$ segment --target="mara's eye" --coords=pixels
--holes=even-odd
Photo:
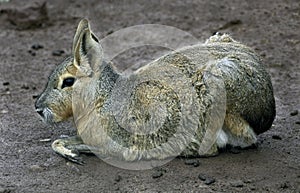
[[[71,87],[74,83],[75,82],[75,78],[71,77],[67,78],[64,79],[61,87],[62,89],[66,87]]]

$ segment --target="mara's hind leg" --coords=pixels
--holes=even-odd
[[[208,149],[209,150],[203,153],[201,153],[195,148],[188,147],[178,156],[181,157],[210,157],[217,156],[219,154],[218,147],[216,143],[215,143]]]
[[[199,154],[201,158],[202,157],[210,157],[215,156],[219,154],[219,148],[221,148],[225,147],[228,142],[228,138],[226,133],[222,130],[224,129],[220,129],[218,132],[216,137],[217,137],[215,142],[211,147],[209,150],[209,151],[204,154]]]
[[[214,143],[211,147],[206,153],[202,154],[199,153],[199,156],[202,157],[211,157],[219,155],[219,151],[216,143]]]
[[[248,123],[248,122],[243,119],[240,115],[238,115],[227,113],[224,122],[223,130],[226,134],[227,138],[227,144],[232,145],[230,146],[245,148],[250,147],[254,145],[256,145],[257,140],[256,135],[251,127]]]
[[[72,137],[71,137],[60,139],[55,140],[52,144],[52,149],[57,153],[63,157],[71,161],[79,164],[83,164],[84,163],[81,157],[79,157],[79,154],[82,153],[92,153],[91,150],[91,148],[87,145],[83,143],[82,139],[78,136],[74,136]]]

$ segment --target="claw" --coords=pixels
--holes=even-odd
[[[63,139],[58,139],[53,142],[51,146],[52,146],[52,148],[56,153],[70,161],[76,163],[80,165],[83,165],[85,163],[82,158],[82,157],[78,156],[80,155],[78,151],[73,149],[74,150],[69,149],[64,146],[64,142]]]
[[[72,162],[80,165],[84,165],[85,163],[82,158],[83,157],[78,156],[72,157],[74,156],[66,155],[58,154],[60,155],[66,159]]]

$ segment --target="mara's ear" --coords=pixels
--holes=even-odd
[[[73,46],[72,50],[74,59],[74,64],[77,69],[81,72],[88,76],[91,75],[92,71],[96,69],[100,64],[102,60],[102,49],[97,38],[92,32],[90,28],[89,21],[86,19],[82,19],[84,20],[81,20],[77,28],[76,34],[75,34],[73,42]]]

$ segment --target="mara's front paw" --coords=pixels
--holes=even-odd
[[[83,159],[79,156],[79,152],[75,149],[69,149],[64,146],[67,146],[67,140],[65,139],[58,139],[54,141],[51,146],[52,148],[55,152],[68,160],[78,164],[83,165],[84,163]]]

